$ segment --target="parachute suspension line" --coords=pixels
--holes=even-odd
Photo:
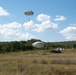
[[[29,23],[31,20],[29,16],[28,19]]]

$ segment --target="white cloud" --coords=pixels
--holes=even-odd
[[[37,21],[39,22],[35,23],[35,22],[31,20],[27,22],[26,22],[23,24],[17,23],[19,22],[14,22],[6,24],[0,24],[0,39],[3,38],[7,40],[11,40],[9,41],[14,40],[27,40],[33,38],[34,38],[36,37],[31,34],[27,32],[25,31],[28,30],[29,30],[29,32],[31,31],[36,32],[40,32],[45,31],[49,29],[53,29],[58,28],[58,24],[51,21],[50,16],[43,14],[41,14],[37,16]],[[41,18],[41,16],[42,16],[42,17]]]
[[[27,33],[20,33],[22,32],[16,34],[16,36],[20,39],[27,39],[25,40],[29,39],[34,38],[36,37],[32,35],[26,32]]]
[[[34,36],[28,33],[21,31],[22,27],[22,25],[21,24],[16,22],[13,22],[11,23],[0,25],[0,37],[7,38],[9,41],[9,39],[18,40],[25,40],[29,39],[34,38]]]
[[[76,40],[76,25],[71,25],[73,26],[68,26],[68,27],[61,31],[59,32],[68,40]]]
[[[16,34],[17,31],[18,33],[18,30],[21,26],[22,25],[16,22],[13,22],[11,23],[0,25],[0,35],[4,36],[5,37],[11,37]]]
[[[0,16],[8,16],[9,14],[6,10],[1,7],[0,8]]]
[[[35,24],[36,27],[31,31],[41,32],[44,31],[48,29],[54,29],[58,27],[59,26],[55,23],[50,22],[52,21],[45,21],[40,24]]]
[[[40,21],[49,21],[50,20],[50,16],[44,14],[40,14],[39,16],[38,14],[37,20]]]
[[[23,25],[27,31],[28,29],[32,31],[41,32],[46,30],[50,28],[51,29],[53,29],[58,28],[58,24],[57,23],[53,23],[50,19],[50,16],[43,14],[41,14],[37,16],[37,21],[40,21],[42,23],[37,24],[32,21],[29,21],[23,24]]]
[[[1,27],[4,28],[13,28],[11,29],[16,28],[21,28],[21,24],[20,24],[16,22],[13,22],[11,23],[0,25],[0,29]]]
[[[17,30],[7,28],[3,28],[1,29],[0,27],[0,36],[5,37],[5,38],[8,37],[13,37],[13,35],[15,35],[17,31]]]
[[[29,21],[24,23],[23,26],[23,28],[24,26],[26,30],[34,28],[35,26],[34,22],[31,20]]]
[[[57,18],[53,20],[58,21],[63,21],[67,19],[65,17],[61,15],[62,16],[57,15],[56,17]]]

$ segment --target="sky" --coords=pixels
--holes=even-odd
[[[46,42],[52,42],[69,41],[76,41],[76,0],[0,0],[0,41],[24,41],[32,39],[39,39]],[[28,15],[28,16],[23,13],[27,11],[28,10],[30,10],[34,12],[34,14],[32,15]]]

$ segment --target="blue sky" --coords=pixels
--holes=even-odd
[[[35,39],[39,39],[43,41],[49,42],[64,41],[71,41],[76,40],[76,14],[75,16],[76,12],[76,0],[0,0],[0,41],[17,41],[33,39],[33,38]],[[30,16],[25,15],[24,13],[26,10],[30,10],[34,12],[34,15]]]

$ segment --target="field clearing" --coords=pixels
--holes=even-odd
[[[2,54],[0,54],[0,75],[76,75],[76,52],[73,52],[69,51],[71,52],[56,53],[50,53],[50,51],[44,50],[38,51],[38,50],[36,51],[32,51],[18,52],[14,52]]]

